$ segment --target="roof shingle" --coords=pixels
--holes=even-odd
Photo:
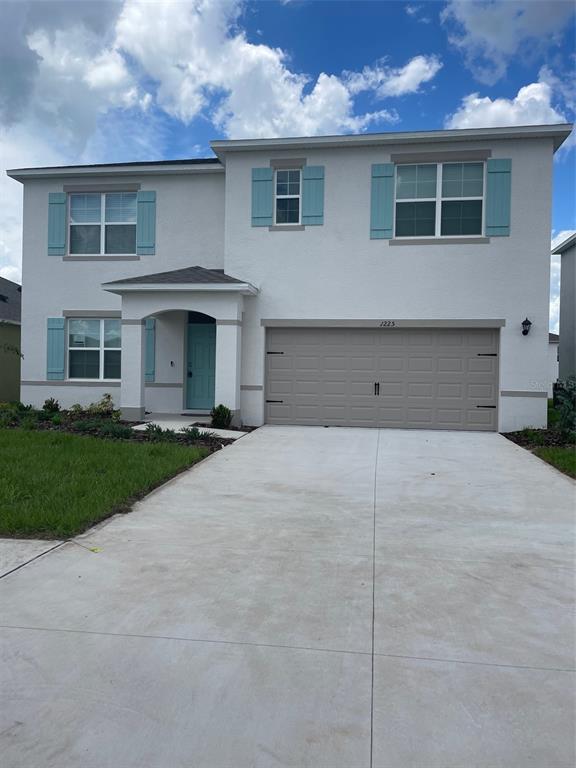
[[[181,269],[128,278],[104,283],[104,285],[120,284],[124,285],[133,284],[209,284],[228,284],[233,283],[240,284],[245,282],[225,274],[223,270],[213,269],[208,269],[198,266],[193,266]]]

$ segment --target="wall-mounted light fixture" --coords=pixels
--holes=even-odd
[[[522,335],[527,336],[530,330],[532,323],[527,317],[522,323]]]

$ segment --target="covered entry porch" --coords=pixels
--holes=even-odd
[[[231,410],[235,421],[240,421],[240,384],[243,304],[245,297],[258,293],[254,286],[219,271],[196,267],[142,276],[103,284],[103,289],[121,296],[122,344],[122,363],[120,403],[123,418],[133,421],[143,420],[146,410],[163,413],[187,411],[206,414],[216,404],[224,404]]]

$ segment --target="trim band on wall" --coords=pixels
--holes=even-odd
[[[225,326],[223,325],[241,326],[243,321],[239,320],[227,319],[216,319],[216,325],[220,325]]]
[[[111,182],[106,184],[100,183],[89,183],[65,184],[63,186],[63,192],[110,192],[123,191],[130,192],[140,190],[141,186],[139,183],[131,183]]]
[[[438,151],[395,153],[391,154],[390,158],[392,163],[412,163],[474,161],[481,161],[491,157],[492,153],[489,149],[481,149],[477,150],[461,150],[437,152]]]
[[[263,386],[261,385],[241,385],[240,388],[243,391],[263,391]]]
[[[313,327],[356,328],[380,328],[391,331],[404,328],[493,328],[504,327],[506,323],[505,319],[423,319],[419,320],[407,319],[397,319],[393,317],[377,319],[280,319],[264,318],[259,321],[261,325],[267,327]],[[384,325],[384,323],[394,323],[394,325]]]
[[[92,318],[90,317],[99,318],[121,318],[121,311],[111,310],[62,310],[62,317],[79,318]]]
[[[99,387],[103,388],[116,387],[121,387],[121,381],[103,381],[65,380],[55,380],[49,381],[39,380],[37,381],[21,381],[21,386],[49,386],[55,388],[64,386],[65,387]]]
[[[531,390],[527,391],[517,390],[512,390],[504,391],[504,390],[499,393],[503,397],[522,397],[545,398],[549,397],[547,391],[537,391]]]

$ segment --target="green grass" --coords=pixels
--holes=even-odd
[[[208,455],[206,449],[172,444],[113,441],[62,433],[0,429],[0,535],[47,538],[67,538],[79,533],[115,512],[126,511],[132,502],[182,470]]]
[[[557,425],[560,416],[558,411],[554,407],[553,399],[548,399],[548,419],[547,423],[549,429],[553,428]]]
[[[534,454],[566,474],[576,479],[576,450],[572,447],[542,447],[534,449]]]

